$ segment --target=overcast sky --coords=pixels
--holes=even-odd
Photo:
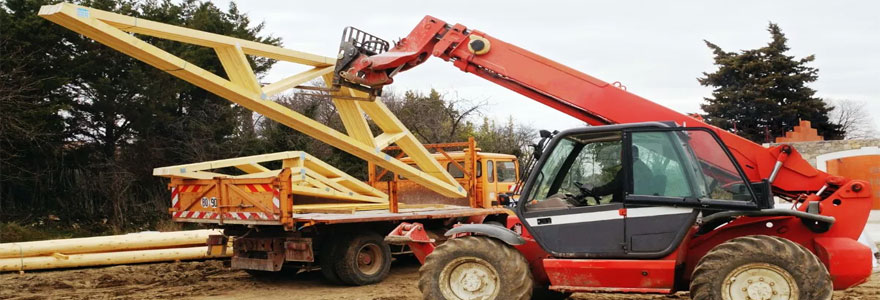
[[[868,103],[866,108],[880,128],[880,3],[872,1],[681,1],[479,1],[315,1],[252,0],[235,2],[254,22],[265,21],[265,33],[280,37],[287,48],[329,56],[335,56],[343,28],[350,25],[391,41],[404,36],[427,14],[450,23],[460,23],[536,53],[608,82],[620,81],[632,92],[683,113],[698,112],[704,97],[710,96],[711,89],[699,85],[696,78],[715,69],[710,51],[702,41],[707,39],[728,51],[761,47],[769,41],[768,22],[778,23],[789,40],[790,54],[800,58],[814,53],[817,59],[810,65],[819,69],[819,80],[810,85],[822,98],[860,100]],[[540,129],[563,129],[584,124],[577,120],[473,75],[463,73],[449,63],[434,58],[415,69],[399,74],[392,86],[398,91],[413,89],[427,91],[432,88],[456,97],[489,102],[484,114],[503,121],[512,116],[518,121]],[[292,65],[277,64],[263,81],[273,81],[302,70]],[[221,8],[228,8],[228,1],[216,1]]]

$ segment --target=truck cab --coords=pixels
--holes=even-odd
[[[479,207],[490,207],[499,205],[498,196],[513,191],[514,187],[519,180],[520,168],[517,156],[505,154],[482,152],[477,148],[474,156],[470,155],[469,150],[433,153],[434,158],[463,186],[469,190],[469,197],[455,198],[449,198],[431,191],[401,175],[390,173],[378,168],[373,173],[375,178],[369,181],[372,186],[387,193],[392,197],[396,197],[400,203],[411,204],[440,204]],[[402,157],[401,161],[415,167],[415,163],[408,157]]]

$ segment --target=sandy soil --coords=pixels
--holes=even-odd
[[[318,272],[308,272],[296,274],[283,273],[273,277],[256,279],[242,271],[228,269],[225,261],[164,263],[71,270],[0,274],[0,299],[181,299],[347,299],[392,300],[421,299],[417,288],[418,264],[410,259],[395,262],[388,279],[377,285],[354,287],[337,286],[325,283]],[[854,300],[880,299],[880,274],[875,274],[869,282],[853,289],[835,293],[835,299]],[[662,299],[689,299],[684,292],[676,295],[587,294],[575,294],[572,299],[620,300],[629,299],[637,300]]]

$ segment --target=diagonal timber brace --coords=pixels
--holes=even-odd
[[[235,103],[365,160],[392,171],[447,197],[464,197],[467,193],[415,137],[388,109],[379,99],[372,101],[356,101],[334,98],[334,102],[342,118],[348,134],[344,134],[272,101],[267,98],[315,78],[323,77],[329,87],[335,58],[316,55],[255,42],[117,14],[67,3],[41,6],[40,16],[162,70]],[[218,76],[148,43],[136,37],[133,33],[213,48],[217,54],[229,79]],[[259,56],[311,66],[314,68],[262,87],[248,64],[246,55]],[[417,164],[418,168],[408,165],[383,152],[382,147],[393,143],[397,145]],[[366,93],[344,87],[330,96],[366,97]],[[370,131],[364,113],[384,132],[377,139]]]

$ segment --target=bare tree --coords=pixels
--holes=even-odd
[[[826,100],[829,104],[833,105],[833,109],[829,115],[831,122],[840,125],[841,130],[845,132],[844,139],[859,139],[876,138],[880,136],[870,114],[866,108],[867,104],[865,101],[845,100]]]

